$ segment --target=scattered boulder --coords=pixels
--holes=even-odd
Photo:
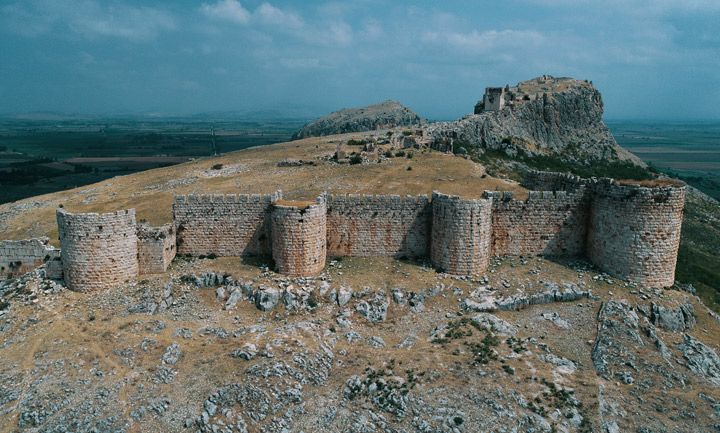
[[[173,343],[167,347],[165,352],[162,357],[163,364],[174,365],[178,362],[182,355],[182,352],[179,345],[177,343]]]
[[[715,386],[720,386],[720,358],[715,350],[689,335],[685,334],[683,342],[678,345],[678,349],[682,352],[686,365],[690,370],[706,379]]]
[[[517,328],[509,323],[492,314],[486,313],[481,313],[472,317],[472,322],[488,331],[492,331],[501,334],[513,336],[517,334]]]
[[[352,288],[341,286],[343,287],[340,287],[337,293],[337,302],[339,306],[343,306],[347,304],[350,300],[352,298],[353,292]]]
[[[268,311],[272,310],[279,301],[281,296],[279,289],[273,287],[261,286],[256,293],[255,298],[255,303],[256,307],[262,311]]]
[[[253,359],[257,355],[258,351],[256,345],[251,343],[245,343],[242,347],[231,352],[230,356],[234,358],[239,358],[248,361]]]
[[[671,331],[683,331],[691,329],[695,326],[696,321],[695,319],[693,306],[689,303],[685,303],[674,309],[664,307],[652,302],[650,317],[651,322],[656,326],[663,329]]]
[[[386,319],[389,303],[384,291],[378,291],[370,301],[361,301],[357,304],[356,309],[358,312],[371,322],[375,323],[384,321]]]

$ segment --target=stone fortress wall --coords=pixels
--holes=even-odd
[[[146,224],[139,224],[137,227],[138,251],[139,275],[164,273],[176,255],[176,234],[174,225],[170,224],[166,224],[160,227],[153,227]]]
[[[275,202],[271,214],[271,223],[272,255],[278,272],[292,276],[308,276],[318,274],[324,269],[327,255],[327,211],[326,198],[324,194],[312,204],[293,202]]]
[[[177,196],[173,206],[173,211],[178,240],[177,253],[196,256],[214,254],[220,256],[270,255],[269,216],[272,203],[282,197],[281,191],[273,194],[263,195],[256,194],[248,195],[199,195]]]
[[[590,260],[599,267],[617,276],[642,282],[647,285],[657,287],[672,286],[680,241],[685,195],[685,189],[669,186],[665,187],[645,188],[618,184],[609,179],[602,179],[595,185],[588,228],[589,233],[587,255]]]
[[[279,272],[294,276],[308,276],[322,272],[327,256],[389,256],[403,258],[429,257],[437,269],[453,274],[474,275],[484,273],[492,255],[540,255],[560,257],[584,257],[609,274],[648,286],[658,287],[673,285],[686,187],[657,180],[645,186],[606,179],[585,179],[565,174],[532,171],[526,174],[523,185],[531,190],[526,200],[515,200],[510,192],[486,192],[480,198],[463,198],[434,192],[431,200],[426,196],[377,195],[373,196],[323,194],[314,202],[291,202],[282,200],[282,192],[266,195],[227,195],[177,196],[174,205],[174,227],[153,228],[136,225],[134,210],[103,214],[71,214],[59,208],[57,215],[62,249],[62,268],[66,282],[71,289],[85,291],[104,289],[136,278],[138,274],[164,272],[176,252],[196,256],[271,256]],[[29,268],[47,260],[41,250],[34,252],[3,242],[0,266],[25,252]]]
[[[426,195],[416,196],[382,195],[329,195],[328,200],[327,232],[328,256],[356,256],[360,257],[377,256],[384,256],[412,258],[427,256],[429,247],[432,212],[429,199]]]
[[[431,260],[434,266],[445,272],[460,275],[474,275],[484,272],[487,268],[491,255],[493,198],[489,197],[481,199],[465,199],[434,192],[432,202],[432,239],[430,251]]]
[[[43,265],[46,265],[46,276],[49,278],[58,279],[62,278],[62,267],[60,259],[60,250],[50,245],[48,238],[36,238],[32,239],[13,241],[0,241],[0,280],[16,277],[31,271]]]
[[[57,217],[65,284],[72,290],[83,292],[92,292],[118,286],[134,280],[139,272],[137,230],[134,209],[102,214],[92,213],[73,214],[58,208]]]
[[[528,200],[517,200],[513,198],[512,193],[490,192],[485,195],[493,197],[492,236],[492,253],[499,256],[508,255],[580,256],[584,253],[587,233],[588,199],[585,188],[574,191],[529,191]]]
[[[654,185],[650,187],[637,184],[625,184],[609,178],[585,179],[567,174],[533,171],[526,174],[523,185],[531,189],[549,189],[575,196],[582,194],[584,198],[574,214],[568,214],[573,220],[577,227],[583,227],[587,234],[577,239],[582,241],[579,252],[600,268],[612,275],[655,287],[666,287],[673,284],[679,246],[685,198],[685,187],[669,183]],[[566,237],[560,232],[560,240]]]

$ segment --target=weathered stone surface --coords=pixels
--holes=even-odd
[[[10,240],[0,241],[0,280],[8,278],[14,278],[31,271],[41,266],[45,265],[46,274],[47,278],[56,279],[62,278],[62,268],[60,259],[61,251],[50,245],[48,238],[38,238],[14,241]]]
[[[715,350],[689,335],[685,334],[683,342],[677,346],[681,351],[686,362],[687,367],[692,371],[701,376],[716,386],[720,386],[720,358]]]
[[[664,307],[653,302],[651,308],[650,320],[654,325],[667,330],[674,331],[685,331],[693,328],[696,322],[694,315],[694,310],[691,303],[685,303],[674,309]]]
[[[356,309],[358,312],[371,322],[375,323],[384,321],[386,319],[389,302],[385,292],[378,291],[369,301],[361,301],[357,304]]]
[[[486,313],[481,313],[472,317],[472,321],[484,329],[502,334],[513,336],[517,333],[517,328],[509,323],[492,314]]]
[[[352,297],[353,292],[352,288],[351,288],[343,286],[339,288],[337,295],[337,302],[339,306],[343,306],[347,304],[350,300]]]
[[[625,368],[627,362],[636,362],[635,348],[645,345],[639,333],[639,318],[633,307],[626,300],[611,300],[603,304],[598,316],[598,332],[595,344],[592,351],[592,359],[597,372],[606,379],[612,379],[616,373],[622,373],[621,369]]]
[[[281,293],[277,288],[271,287],[260,287],[255,295],[255,306],[262,311],[268,311],[273,309],[280,299]]]
[[[640,282],[645,285],[653,287],[668,287],[673,285],[676,261],[679,247],[685,197],[685,188],[672,186],[649,188],[632,185],[621,185],[609,179],[601,179],[594,189],[588,233],[588,256],[591,261],[612,275]]]
[[[177,235],[178,253],[197,256],[214,254],[218,256],[243,256],[270,253],[270,238],[267,223],[267,218],[273,201],[281,197],[280,192],[270,195],[200,195],[176,196],[173,211]]]
[[[432,214],[429,197],[423,195],[402,197],[394,195],[379,196],[359,195],[329,195],[328,200],[327,231],[328,254],[332,256],[378,256],[419,257],[426,256],[429,248],[430,228]]]
[[[447,273],[461,275],[474,275],[484,272],[487,268],[491,252],[492,230],[492,200],[486,199],[471,200],[434,192],[432,204],[433,211],[432,230],[431,259],[435,267]]]
[[[57,213],[64,281],[71,290],[86,292],[104,290],[135,280],[138,275],[138,247],[134,209],[102,214],[91,213],[81,214],[73,214],[58,208]]]
[[[386,101],[381,103],[361,108],[353,108],[340,110],[318,119],[307,124],[292,136],[294,140],[308,137],[367,131],[405,126],[420,125],[425,121],[405,106],[396,101]]]
[[[151,274],[164,273],[176,255],[176,240],[175,229],[173,225],[167,224],[160,227],[152,227],[146,224],[139,224],[137,228],[139,273],[142,274]]]
[[[317,199],[316,203],[308,206],[296,205],[292,203],[275,204],[271,213],[271,225],[272,253],[278,272],[292,276],[311,276],[319,273],[325,268],[327,241],[327,231],[326,222],[327,216],[326,197],[324,195]]]
[[[431,147],[446,151],[452,151],[457,148],[501,151],[510,156],[522,155],[551,155],[565,161],[608,160],[627,160],[644,167],[640,160],[617,144],[602,119],[603,105],[600,93],[588,82],[566,78],[539,77],[518,84],[507,92],[508,99],[514,95],[504,108],[467,116],[458,121],[432,123],[425,128],[425,135]],[[523,100],[526,93],[529,99]],[[518,101],[514,96],[521,96]]]

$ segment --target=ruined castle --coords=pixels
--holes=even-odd
[[[533,171],[526,174],[523,185],[530,190],[527,200],[516,200],[510,192],[486,191],[482,197],[466,198],[434,192],[432,196],[365,195],[322,194],[315,201],[301,202],[284,200],[281,192],[265,195],[199,195],[177,196],[173,205],[174,223],[157,228],[137,224],[134,209],[102,214],[74,214],[58,208],[57,215],[61,250],[48,246],[46,240],[6,241],[0,243],[0,274],[7,277],[44,264],[49,277],[63,278],[68,288],[79,291],[97,291],[132,281],[139,275],[165,272],[176,253],[199,257],[229,256],[233,257],[252,256],[271,257],[278,272],[291,276],[312,276],[323,271],[327,257],[357,257],[388,256],[402,258],[429,258],[437,270],[458,275],[475,275],[484,273],[492,256],[543,256],[585,258],[609,274],[647,286],[665,287],[673,284],[683,213],[685,186],[659,182],[647,187],[603,178],[584,179],[566,174]]]

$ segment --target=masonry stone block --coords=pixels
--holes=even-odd
[[[493,199],[465,199],[434,192],[432,204],[433,211],[432,228],[431,259],[434,266],[445,272],[461,275],[475,275],[484,272],[487,268],[491,252]]]
[[[271,223],[272,255],[278,272],[292,276],[311,276],[322,272],[325,266],[327,251],[327,214],[326,199],[323,194],[314,204],[306,204],[287,202],[275,203],[271,212]]]
[[[102,214],[92,213],[71,213],[59,208],[56,213],[61,247],[61,258],[65,283],[69,289],[82,292],[100,291],[121,285],[135,280],[138,274],[138,247],[136,229],[135,210],[131,209]]]

